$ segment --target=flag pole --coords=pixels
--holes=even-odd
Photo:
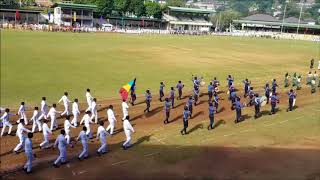
[[[300,13],[298,22],[297,33],[296,31],[297,35],[299,34],[299,30],[301,18],[303,6],[304,6],[304,2],[303,2],[300,9]]]
[[[283,32],[283,28],[284,20],[286,15],[287,3],[289,3],[289,0],[288,0],[286,1],[285,2],[285,6],[283,18],[281,26],[281,35]]]

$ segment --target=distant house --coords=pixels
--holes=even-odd
[[[268,31],[272,31],[279,32],[282,30],[282,32],[295,33],[298,31],[300,33],[316,34],[320,34],[320,25],[315,25],[315,20],[313,24],[311,18],[308,20],[304,20],[293,17],[290,17],[283,20],[282,19],[278,20],[272,16],[265,14],[256,14],[241,19],[239,20],[233,20],[233,25],[238,27],[240,26],[242,30]],[[308,22],[311,21],[310,23]]]

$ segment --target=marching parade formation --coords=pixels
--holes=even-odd
[[[81,120],[80,113],[77,97],[73,101],[69,100],[68,93],[66,91],[58,102],[63,104],[64,110],[61,112],[56,110],[57,105],[55,103],[49,108],[46,102],[47,97],[42,97],[40,108],[36,106],[30,119],[26,116],[26,107],[25,102],[22,102],[16,114],[11,113],[9,108],[1,109],[1,139],[5,134],[6,128],[8,128],[7,134],[12,135],[12,123],[11,117],[18,114],[20,118],[16,121],[17,125],[16,135],[20,141],[13,150],[14,154],[24,151],[27,158],[27,162],[23,168],[27,173],[32,173],[32,160],[34,159],[32,137],[33,139],[33,133],[42,132],[43,136],[43,141],[40,145],[40,149],[46,149],[51,147],[59,149],[59,157],[54,161],[53,166],[57,167],[67,162],[67,147],[73,148],[74,145],[71,140],[72,136],[72,129],[81,126],[82,130],[76,138],[76,142],[80,141],[83,148],[78,157],[79,161],[85,159],[89,156],[88,145],[88,140],[93,138],[94,132],[90,126],[92,124],[98,124],[99,126],[96,132],[96,138],[100,141],[101,145],[96,151],[99,156],[108,152],[108,148],[106,138],[113,135],[114,133],[117,120],[113,109],[113,105],[109,105],[106,113],[109,124],[105,129],[103,121],[99,121],[98,114],[98,106],[97,99],[92,96],[90,89],[86,89],[86,94],[87,108]],[[266,83],[264,87],[264,94],[262,95],[257,92],[248,78],[243,81],[244,87],[244,91],[243,98],[247,100],[247,104],[243,99],[241,102],[241,96],[238,92],[235,86],[235,78],[229,74],[227,78],[228,98],[232,110],[235,110],[235,123],[239,123],[243,120],[242,113],[242,108],[247,107],[254,106],[255,113],[254,118],[258,118],[261,116],[260,107],[269,104],[271,105],[270,115],[275,114],[280,99],[278,91],[279,87],[276,79],[272,80],[271,84]],[[128,101],[133,107],[137,98],[135,93],[136,79],[121,88],[119,92],[122,98],[121,104],[123,115],[123,128],[126,139],[121,147],[125,150],[131,147],[132,133],[136,132],[130,123],[129,108]],[[206,85],[203,79],[192,75],[193,90],[192,95],[187,98],[182,114],[183,129],[180,132],[182,136],[188,134],[188,122],[192,117],[193,109],[198,105],[200,97],[200,88]],[[175,100],[182,100],[185,85],[179,80],[175,87],[170,87],[169,95],[165,98],[165,83],[160,81],[159,94],[159,101],[162,102],[164,98],[164,109],[165,115],[164,124],[170,123],[170,113],[175,107]],[[207,87],[208,97],[208,107],[209,121],[208,130],[214,129],[215,114],[220,112],[219,107],[221,100],[219,96],[220,83],[215,76]],[[285,73],[284,86],[287,89],[290,85],[293,87],[287,92],[288,102],[287,112],[294,110],[297,95],[294,89],[301,90],[301,80],[302,76],[294,73],[292,77],[292,85],[290,83],[291,77],[289,73]],[[306,83],[311,89],[311,93],[315,93],[320,86],[320,80],[316,71],[312,74],[314,64],[314,60],[311,60],[310,67],[310,71],[307,76]],[[57,119],[58,115],[65,118],[60,134],[53,145],[50,145],[49,139],[52,134],[58,127]],[[152,98],[151,89],[145,91],[145,98],[146,108],[143,113],[150,113]],[[28,123],[32,123],[32,129],[30,130],[25,127]],[[176,97],[175,89],[179,90]],[[130,100],[127,99],[130,93]],[[320,70],[319,64],[318,70]]]

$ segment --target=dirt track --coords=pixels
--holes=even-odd
[[[296,150],[285,153],[285,148],[261,148],[258,152],[234,147],[203,147],[187,146],[186,149],[192,153],[197,150],[203,153],[199,156],[174,164],[162,162],[160,157],[153,157],[152,152],[162,147],[144,145],[139,143],[149,140],[147,132],[160,127],[172,126],[172,124],[182,124],[182,111],[187,99],[180,100],[176,101],[176,108],[171,111],[171,123],[167,125],[163,125],[164,115],[163,108],[163,104],[157,100],[157,94],[153,94],[154,98],[151,107],[152,112],[145,114],[143,112],[145,105],[141,98],[138,98],[138,105],[129,108],[132,124],[137,132],[133,137],[135,143],[141,148],[145,149],[146,155],[151,154],[149,159],[148,156],[142,158],[134,157],[133,152],[124,153],[120,147],[121,142],[125,139],[124,133],[122,131],[122,113],[119,100],[99,101],[98,104],[102,104],[99,113],[100,120],[104,120],[107,126],[106,112],[105,110],[108,104],[114,104],[117,121],[117,133],[108,139],[109,149],[112,151],[106,155],[99,158],[94,153],[100,143],[95,140],[89,144],[92,157],[82,162],[78,162],[75,157],[82,147],[78,144],[72,149],[68,148],[68,157],[72,158],[67,167],[56,169],[51,167],[52,160],[57,156],[57,150],[40,150],[38,146],[42,140],[42,134],[36,133],[33,139],[34,151],[38,156],[34,163],[34,176],[42,179],[69,178],[75,177],[84,179],[108,177],[114,179],[123,179],[126,177],[132,179],[139,179],[143,178],[150,179],[162,179],[166,178],[175,179],[182,179],[180,178],[193,179],[196,177],[200,179],[212,177],[212,173],[217,179],[251,179],[255,177],[261,177],[262,174],[269,174],[262,179],[273,179],[270,173],[276,171],[277,168],[292,168],[292,175],[281,174],[282,177],[294,178],[299,176],[298,172],[319,172],[319,174],[310,174],[310,180],[314,177],[320,177],[320,168],[316,169],[318,161],[320,163],[320,149],[312,149],[307,152]],[[17,137],[6,136],[1,139],[1,176],[9,179],[26,177],[26,175],[19,169],[25,161],[24,152],[17,155],[10,153],[18,141]],[[230,104],[225,93],[219,95],[223,100],[220,101],[220,112],[216,116],[217,120],[222,119],[227,123],[233,123],[235,115],[230,108]],[[193,117],[191,121],[198,121],[207,120],[208,113],[207,96],[204,94],[200,99],[200,104],[194,108]],[[299,108],[311,103],[310,92],[309,88],[298,91],[298,98],[303,100],[299,100]],[[133,158],[136,162],[136,164],[118,161],[123,156]],[[280,94],[282,97],[280,104],[287,104],[287,98],[285,94]],[[71,131],[73,137],[79,134],[80,128]],[[177,153],[170,147],[166,147],[169,154]],[[59,133],[56,130],[51,138],[52,142]],[[61,128],[64,119],[58,118],[59,126]],[[98,126],[93,124],[92,128],[95,133]],[[269,106],[262,108],[269,111]],[[113,163],[121,163],[115,167]],[[82,105],[81,110],[86,109]],[[243,92],[238,92],[239,96]],[[213,158],[215,163],[211,163]],[[235,172],[231,176],[230,172]],[[282,162],[277,164],[275,161]],[[197,176],[201,173],[202,177]],[[16,120],[17,116],[12,119]],[[30,113],[27,117],[31,117]],[[29,124],[28,128],[32,128]],[[230,176],[226,176],[229,172]]]

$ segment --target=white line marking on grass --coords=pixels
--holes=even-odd
[[[246,129],[248,130],[243,130],[239,132],[241,133],[250,132],[251,131],[255,131],[255,129]]]
[[[129,161],[127,160],[123,160],[125,161],[121,161],[111,164],[112,166],[120,164],[123,164]]]
[[[157,141],[162,144],[167,144],[161,140],[165,139],[164,138],[160,139],[154,136],[151,137],[151,138],[156,140]]]
[[[272,126],[276,124],[277,123],[271,123],[269,124],[265,124],[262,126],[267,127]]]
[[[144,155],[145,157],[152,156],[157,154],[161,154],[159,152],[155,152],[155,153],[146,154]]]
[[[232,134],[228,134],[222,135],[225,137],[231,136],[235,134],[236,133],[230,133]]]
[[[315,111],[320,111],[320,109],[312,109]]]
[[[278,122],[281,124],[289,121],[290,120],[285,120],[283,121]]]

